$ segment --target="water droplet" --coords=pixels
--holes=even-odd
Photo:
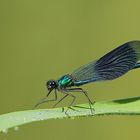
[[[15,129],[13,130],[18,131],[19,129],[19,127],[17,126],[13,128]]]
[[[26,118],[23,118],[23,121],[26,122]]]
[[[3,129],[2,132],[6,134],[8,133],[8,129]]]
[[[41,121],[45,119],[44,118],[40,118]]]

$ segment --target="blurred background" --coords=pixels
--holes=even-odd
[[[42,98],[47,94],[45,84],[46,80],[53,79],[57,79],[64,74],[70,73],[77,68],[93,60],[97,59],[116,47],[128,41],[135,40],[140,40],[140,0],[135,0],[131,1],[125,0],[120,0],[114,1],[108,0],[104,1],[92,0],[72,0],[68,1],[64,0],[42,0],[38,1],[34,0],[6,0],[4,1],[0,1],[0,114],[17,111],[30,109]],[[76,139],[85,140],[112,140],[125,139],[129,140],[134,139],[139,139],[140,135],[140,116],[99,116],[92,118],[86,118],[55,120],[51,120],[32,123],[19,127],[19,131],[15,131],[11,128],[7,134],[0,134],[0,140],[20,140],[31,139],[36,140],[40,139],[59,140],[78,140]],[[128,73],[122,77],[116,80],[107,82],[101,82],[85,85],[82,87],[88,92],[91,99],[96,101],[117,99],[138,96],[140,96],[140,90],[139,86],[140,76],[140,69],[136,69]],[[87,102],[84,96],[77,94],[78,98],[77,103],[83,103]],[[38,108],[49,108],[53,105],[52,104],[43,104]],[[60,106],[67,106],[69,99],[64,101]]]

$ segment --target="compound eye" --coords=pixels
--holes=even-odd
[[[53,80],[51,84],[54,85],[55,85],[55,82]]]
[[[51,80],[49,81],[48,81],[46,85],[47,85],[48,90],[50,90],[56,88],[56,84],[55,81]]]

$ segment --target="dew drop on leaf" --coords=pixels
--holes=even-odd
[[[8,129],[3,129],[2,132],[6,134],[8,133]]]
[[[18,131],[19,129],[19,127],[17,126],[13,128],[15,129],[13,130]]]

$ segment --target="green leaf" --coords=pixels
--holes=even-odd
[[[91,114],[91,110],[89,108],[89,103],[77,105],[80,107],[73,107],[75,110],[68,109],[68,115],[65,114],[65,112],[62,112],[62,108],[45,109],[29,110],[25,111],[21,111],[13,112],[1,115],[0,116],[0,131],[6,132],[7,129],[21,125],[29,123],[36,121],[46,120],[49,119],[53,119],[72,118],[81,117],[81,116],[85,117],[99,115],[114,115],[112,114],[121,115],[140,115],[140,97],[134,97],[132,98],[124,99],[109,101],[105,101],[95,102],[92,106],[92,107],[94,110],[94,114]],[[65,110],[68,108],[66,107],[63,109]],[[68,116],[69,114],[69,118]]]

